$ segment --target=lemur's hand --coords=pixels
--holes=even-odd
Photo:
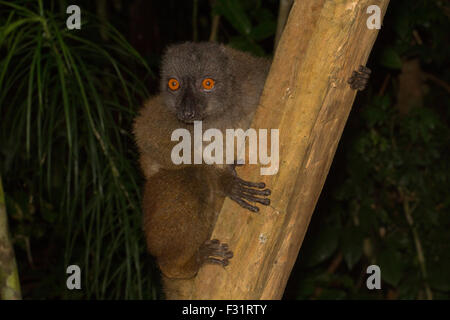
[[[263,189],[266,187],[265,183],[261,182],[258,183],[246,181],[238,177],[235,167],[240,165],[236,163],[230,166],[231,176],[231,181],[227,194],[232,200],[236,202],[241,206],[253,212],[258,212],[259,208],[255,206],[248,203],[247,201],[259,203],[265,205],[270,205],[270,200],[265,196],[269,196],[272,192],[268,189]],[[261,196],[263,197],[256,197]]]

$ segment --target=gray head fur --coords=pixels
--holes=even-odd
[[[191,123],[195,120],[202,120],[211,116],[219,116],[225,112],[233,104],[233,78],[230,73],[229,60],[224,46],[214,43],[194,43],[189,42],[181,44],[175,45],[168,47],[162,59],[160,91],[163,97],[164,102],[168,109],[175,113],[179,120],[187,123]],[[205,78],[210,78],[214,80],[214,86],[211,90],[207,90],[203,87],[202,82]],[[168,81],[172,78],[176,79],[179,84],[179,88],[175,90],[171,90],[168,85]]]

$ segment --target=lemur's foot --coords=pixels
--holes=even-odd
[[[371,71],[370,69],[366,67],[361,65],[358,70],[359,71],[353,71],[352,75],[347,81],[352,89],[361,91],[364,90],[367,84],[370,77]]]
[[[272,192],[268,189],[263,189],[267,186],[262,182],[257,183],[251,182],[246,181],[238,177],[235,168],[238,164],[233,164],[231,168],[233,176],[233,180],[229,196],[232,200],[236,202],[241,206],[253,212],[258,212],[259,208],[255,206],[248,203],[247,201],[259,203],[265,205],[270,205],[270,199],[263,197],[256,197],[259,196],[269,196]]]
[[[199,261],[202,263],[218,264],[226,267],[229,263],[229,259],[233,258],[233,252],[229,250],[227,243],[221,243],[218,239],[206,240],[203,245],[199,249]]]

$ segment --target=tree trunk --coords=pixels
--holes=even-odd
[[[204,265],[195,279],[192,299],[280,299],[301,245],[317,200],[324,183],[345,124],[356,94],[347,83],[352,71],[365,64],[378,33],[377,29],[369,30],[366,23],[370,15],[365,12],[369,5],[379,5],[382,18],[390,0],[301,0],[294,3],[287,23],[276,52],[260,103],[251,128],[279,129],[280,163],[278,174],[270,176],[260,176],[259,166],[247,165],[237,170],[243,179],[251,181],[264,181],[272,191],[270,207],[261,206],[258,214],[247,211],[228,199],[224,203],[212,237],[228,243],[234,255],[226,269],[215,265]]]
[[[21,299],[21,293],[17,268],[14,252],[9,236],[7,218],[5,201],[1,178],[0,176],[0,300],[17,300]]]

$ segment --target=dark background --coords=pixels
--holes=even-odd
[[[131,122],[143,99],[158,90],[159,59],[167,44],[183,41],[206,41],[210,38],[213,14],[221,16],[216,40],[257,55],[272,57],[279,1],[245,0],[98,1],[20,1],[0,2],[0,174],[4,187],[12,239],[14,243],[24,299],[149,299],[161,297],[158,271],[152,258],[146,254],[140,223],[140,188],[142,181],[136,160],[136,151],[130,132]],[[285,299],[449,299],[450,284],[449,105],[449,5],[447,1],[392,0],[367,65],[373,72],[368,88],[357,96],[332,166],[285,293]],[[82,291],[67,291],[65,267],[77,263],[83,271]],[[65,27],[67,5],[75,3],[81,7],[82,30],[68,31]],[[382,290],[369,291],[366,287],[366,267],[373,264],[379,265],[382,272]]]

